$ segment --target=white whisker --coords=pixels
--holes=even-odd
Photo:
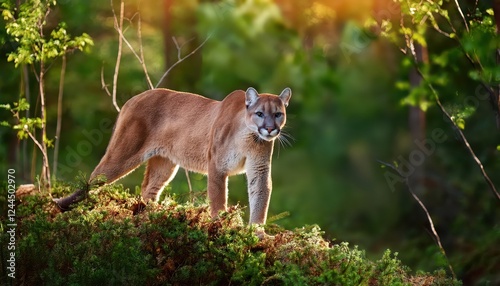
[[[293,144],[289,141],[295,141],[295,138],[289,134],[285,132],[282,131],[280,134],[280,136],[278,138],[279,141],[281,146],[285,147],[284,148],[293,146],[291,145]]]

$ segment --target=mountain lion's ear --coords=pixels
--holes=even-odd
[[[286,107],[287,107],[292,94],[291,89],[287,87],[287,88],[284,89],[279,96],[280,98],[283,102],[285,106]]]
[[[249,87],[246,92],[245,95],[245,103],[247,108],[251,106],[256,103],[256,102],[259,98],[258,92],[252,87]]]

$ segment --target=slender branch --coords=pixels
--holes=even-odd
[[[126,38],[124,35],[123,26],[117,27],[115,24],[115,28],[117,32],[118,32],[120,37],[120,41],[123,41],[138,60],[142,67],[147,80],[149,89],[153,89],[153,85],[150,79],[145,62],[143,53],[141,29],[141,22],[140,17],[139,15],[138,26],[138,30],[137,32],[140,45],[139,46],[139,51],[140,55],[138,54],[137,53],[131,44]]]
[[[496,189],[493,183],[488,175],[485,170],[481,162],[474,152],[464,134],[461,129],[457,126],[453,120],[450,115],[443,106],[436,91],[432,85],[432,84],[427,81],[426,82],[428,86],[432,92],[435,98],[436,103],[442,112],[448,119],[452,124],[459,134],[469,152],[480,169],[483,176],[494,196],[500,201],[500,193]],[[425,78],[420,70],[417,68],[418,71],[425,80]]]
[[[191,182],[190,180],[189,173],[187,169],[183,169],[185,170],[185,173],[187,180],[189,190],[189,194],[191,202],[194,203],[194,195]]]
[[[48,161],[49,163],[48,154],[47,156],[46,146],[43,140],[42,139],[42,143],[39,142],[34,135],[30,132],[28,128],[25,128],[25,131],[35,144],[41,152],[43,157],[43,165],[42,169],[41,182],[45,184],[46,188],[47,186],[50,191],[50,171]],[[46,180],[45,176],[49,176],[49,180]],[[46,172],[43,171],[45,168]],[[19,117],[16,118],[19,120]]]
[[[53,164],[53,176],[55,177],[57,174],[58,159],[59,151],[60,137],[62,121],[62,111],[63,113],[62,107],[64,88],[65,75],[66,67],[66,52],[62,56],[62,63],[60,75],[59,86],[58,97],[57,116],[57,120],[54,151]]]
[[[464,15],[458,2],[458,0],[456,0],[454,1],[456,6],[457,6],[457,10],[458,10],[460,15],[461,15],[463,21],[467,32],[469,32],[469,28],[466,20]]]
[[[448,261],[448,265],[454,279],[456,279],[456,275],[450,263],[445,250],[443,246],[442,245],[440,238],[434,226],[433,221],[426,207],[423,203],[413,191],[408,183],[406,181],[408,189],[412,196],[418,203],[422,209],[425,213],[433,234],[436,240],[436,242],[446,260]]]
[[[438,246],[441,252],[447,261],[448,262],[448,266],[452,274],[454,279],[456,279],[456,275],[451,264],[450,263],[445,250],[441,242],[440,237],[436,230],[431,216],[428,210],[424,204],[415,193],[412,188],[408,180],[408,177],[403,175],[398,168],[391,164],[380,160],[376,160],[385,166],[390,168],[400,176],[404,181],[406,185],[408,190],[412,196],[417,202],[425,213],[433,235],[436,243]]]
[[[175,47],[176,45],[177,55],[178,61],[181,57],[181,52],[182,48],[185,44],[185,43],[181,46],[179,46],[177,39],[174,37],[172,37],[172,42],[173,40]],[[192,40],[191,38],[188,42]]]
[[[33,141],[42,153],[43,157],[46,158],[47,158],[47,156],[42,145],[30,131],[26,128],[25,130],[29,136]]]
[[[195,53],[211,38],[212,34],[209,34],[205,40],[196,48],[188,54],[183,57],[181,57],[181,48],[174,37],[172,38],[177,49],[177,53],[178,55],[177,60],[174,64],[170,66],[160,79],[155,87],[156,88],[158,88],[173,68]]]
[[[444,36],[448,38],[452,38],[451,37],[450,33],[448,33],[442,30],[436,22],[433,22],[432,25],[435,31],[436,31]]]
[[[140,62],[147,80],[148,86],[149,89],[153,89],[154,86],[153,85],[148,73],[147,68],[145,62],[144,54],[143,50],[142,39],[142,30],[141,17],[139,13],[138,18],[138,24],[137,33],[139,44],[139,49],[140,57],[139,62]]]
[[[120,109],[116,101],[117,84],[120,64],[121,60],[122,52],[123,41],[122,38],[124,37],[120,37],[118,43],[118,49],[117,58],[115,66],[115,70],[113,78],[112,100],[116,110],[120,113]],[[123,27],[124,2],[122,1],[121,0],[120,7],[120,16],[118,21],[117,18],[113,8],[112,9],[114,17],[114,21],[115,29],[122,31]]]
[[[106,92],[108,96],[111,96],[111,94],[108,88],[108,86],[105,82],[104,77],[104,68],[102,65],[101,70],[101,86],[102,84],[101,88]]]

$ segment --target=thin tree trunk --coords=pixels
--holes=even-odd
[[[55,138],[54,152],[53,161],[53,169],[52,173],[55,178],[57,174],[58,160],[60,140],[60,135],[61,131],[63,106],[62,105],[63,101],[64,85],[66,66],[66,54],[63,54],[62,59],[62,63],[60,76],[58,96],[57,118],[57,122]]]
[[[40,62],[39,83],[39,90],[41,106],[41,122],[42,138],[41,143],[42,151],[42,164],[41,182],[49,191],[51,187],[50,176],[50,171],[48,158],[47,151],[47,146],[46,141],[47,137],[46,122],[46,116],[45,93],[44,86],[45,66],[43,60]]]
[[[20,158],[20,163],[21,165],[20,170],[22,170],[22,175],[25,180],[32,182],[30,174],[30,170],[28,154],[28,140],[22,140],[22,144]],[[23,92],[27,102],[30,103],[31,99],[30,85],[29,76],[29,72],[28,67],[25,63],[22,68],[23,86]],[[30,113],[30,109],[25,110],[25,118],[31,118]]]

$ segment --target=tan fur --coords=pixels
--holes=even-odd
[[[240,90],[234,91],[221,101],[216,101],[194,94],[164,89],[156,89],[147,91],[132,98],[124,105],[119,116],[105,155],[91,175],[91,179],[103,174],[109,184],[124,176],[147,160],[147,165],[141,193],[145,200],[157,200],[162,190],[173,178],[179,166],[188,170],[208,175],[208,195],[212,216],[216,216],[220,210],[226,210],[228,193],[227,186],[228,176],[246,172],[250,205],[250,223],[265,224],[271,191],[271,162],[274,140],[278,136],[286,121],[285,109],[292,93],[287,87],[279,96],[269,94],[258,94],[252,87],[245,91]]]

